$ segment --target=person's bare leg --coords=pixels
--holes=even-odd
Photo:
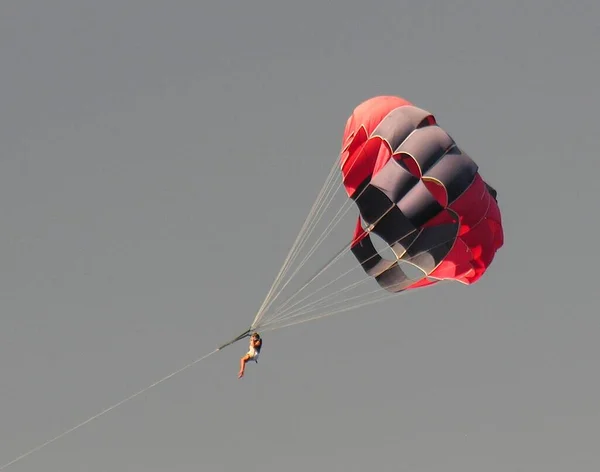
[[[249,359],[249,355],[247,354],[241,358],[240,361],[240,370],[238,374],[238,378],[239,378],[243,377],[245,370],[245,366]]]

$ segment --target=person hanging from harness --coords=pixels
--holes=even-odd
[[[255,332],[250,338],[249,349],[247,353],[240,359],[240,370],[237,378],[242,378],[244,374],[246,365],[250,361],[254,361],[257,363],[258,359],[262,346],[262,340],[259,334]]]

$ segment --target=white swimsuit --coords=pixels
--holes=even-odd
[[[260,354],[259,350],[258,350],[251,345],[250,346],[249,350],[247,354],[250,356],[250,360],[254,360],[256,363],[258,360],[259,354]]]

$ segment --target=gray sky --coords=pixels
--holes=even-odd
[[[487,1],[358,2],[350,0],[176,2],[57,0],[50,1],[8,0],[0,4],[0,216],[0,292],[2,307],[0,338],[0,461],[1,465],[213,349],[251,323],[337,153],[345,120],[356,104],[373,95],[398,94],[435,113],[440,123],[479,164],[483,175],[498,190],[507,241],[487,275],[474,287],[448,285],[266,336],[260,365],[249,367],[246,379],[236,380],[237,363],[246,346],[239,343],[6,469],[16,471],[224,471],[379,470],[421,472],[598,471],[600,381],[597,376],[600,324],[596,283],[599,188],[594,180],[597,172],[600,41],[598,1]],[[451,314],[440,316],[440,306],[453,306]]]

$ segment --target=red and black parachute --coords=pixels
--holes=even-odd
[[[504,241],[501,213],[498,206],[496,190],[481,178],[478,166],[439,125],[433,114],[415,106],[403,98],[392,96],[378,96],[365,101],[356,107],[346,123],[340,155],[336,161],[281,269],[258,312],[251,329],[277,329],[377,302],[392,294],[432,285],[445,280],[470,285],[479,280],[487,270]],[[326,237],[351,205],[352,201],[359,212],[351,245],[347,245],[345,236],[342,249],[293,293],[277,306],[272,305]],[[323,283],[321,277],[349,251],[353,254],[352,268]],[[325,217],[325,212],[332,200],[335,187],[343,187],[342,196],[345,203],[332,219]],[[340,288],[334,285],[358,268],[355,261],[368,276]],[[310,235],[323,218],[328,226],[312,245],[308,243]],[[374,280],[380,286],[367,293],[359,293],[359,285]],[[319,287],[311,293],[300,295],[317,279]],[[383,240],[385,248],[380,253],[377,243]],[[310,248],[304,257],[299,257],[304,247]],[[384,251],[393,253],[388,259]],[[317,300],[308,300],[318,294]]]
[[[466,284],[473,284],[483,275],[492,262],[496,252],[503,244],[503,231],[496,191],[481,178],[477,165],[438,124],[432,114],[415,106],[403,98],[391,96],[378,96],[365,101],[355,108],[345,127],[340,158],[341,172],[346,193],[356,204],[360,213],[351,250],[366,273],[374,277],[381,286],[392,293],[433,284],[441,280],[453,280]],[[423,272],[423,277],[418,280],[408,277],[397,260],[386,260],[378,253],[369,235],[371,231],[387,242],[399,261],[408,261]]]

